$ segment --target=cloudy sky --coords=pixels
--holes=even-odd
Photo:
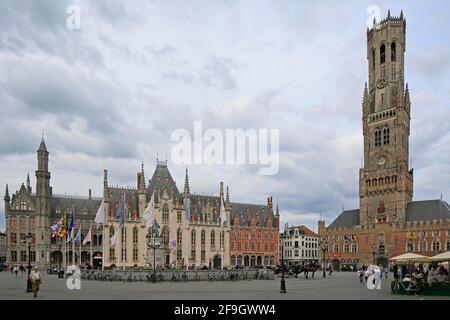
[[[369,6],[377,5],[384,16],[388,9],[397,17],[403,8],[407,23],[406,78],[409,83],[412,103],[411,155],[415,172],[415,199],[450,198],[450,25],[448,17],[450,6],[446,1],[306,1],[116,1],[17,0],[0,2],[0,183],[2,195],[7,182],[11,191],[19,188],[29,172],[35,185],[36,151],[43,128],[50,155],[53,193],[87,195],[89,187],[95,195],[102,195],[102,171],[108,168],[110,184],[133,185],[142,160],[149,179],[154,169],[157,155],[162,159],[169,153],[169,167],[179,186],[183,184],[184,167],[171,163],[171,133],[178,127],[193,131],[194,120],[202,120],[205,128],[280,129],[280,168],[277,176],[258,175],[259,166],[189,165],[192,192],[217,194],[220,180],[229,185],[232,201],[264,203],[269,194],[279,201],[283,222],[306,224],[317,230],[316,222],[321,212],[329,224],[342,209],[358,208],[358,175],[362,154],[361,104],[363,87],[367,77],[366,52],[366,24]],[[72,4],[78,5],[81,11],[81,30],[67,29],[67,7]],[[4,225],[4,205],[0,209],[0,227]]]

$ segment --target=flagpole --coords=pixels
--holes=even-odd
[[[122,250],[121,251],[122,261],[122,265],[123,271],[125,271],[126,255],[126,245],[125,240],[126,242],[126,236],[124,231],[125,217],[125,213],[127,208],[126,201],[126,194],[124,191],[124,202],[123,215],[121,223],[122,223],[122,227],[121,240],[122,240],[121,245]],[[124,251],[124,247],[125,245],[125,249]]]
[[[72,229],[71,228],[72,237],[71,235],[72,247],[72,265],[75,265],[75,242],[73,237],[74,233],[75,223],[75,213],[74,206],[73,204],[72,215],[74,221],[74,225]]]
[[[79,231],[80,232],[80,236],[79,243],[80,243],[79,248],[80,255],[79,256],[79,263],[80,267],[82,265],[82,261],[81,257],[82,249],[81,234],[81,225]]]
[[[90,265],[92,269],[93,267],[93,263],[92,248],[92,221],[90,224],[90,232],[89,230],[90,234]],[[98,238],[97,239],[98,241]]]

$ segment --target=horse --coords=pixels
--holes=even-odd
[[[306,279],[310,279],[309,278],[308,276],[310,271],[312,274],[312,278],[314,278],[314,275],[317,270],[318,270],[319,266],[315,263],[311,263],[309,264],[302,265],[300,266],[296,266],[296,268],[294,270],[295,276],[297,279],[298,275],[299,274],[304,273]]]

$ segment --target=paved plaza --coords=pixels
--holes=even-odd
[[[177,299],[184,300],[238,300],[242,299],[259,300],[278,299],[282,300],[295,299],[337,299],[341,300],[370,299],[408,299],[413,300],[450,299],[450,297],[431,297],[399,296],[391,295],[389,282],[393,279],[383,280],[381,290],[368,290],[365,285],[360,283],[356,273],[346,273],[342,272],[323,279],[321,274],[316,274],[316,278],[307,280],[303,277],[286,279],[287,294],[279,294],[280,279],[270,280],[259,280],[228,282],[196,282],[176,283],[170,282],[158,283],[136,282],[132,283],[116,282],[82,281],[80,290],[67,290],[65,279],[59,279],[55,276],[44,275],[43,284],[37,300],[48,299],[54,300],[63,299],[155,299],[173,300]],[[26,276],[21,274],[17,277],[8,272],[0,272],[0,300],[17,299],[33,299],[32,293],[26,293]]]

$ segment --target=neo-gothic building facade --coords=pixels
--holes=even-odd
[[[278,260],[278,236],[279,214],[272,211],[272,197],[268,199],[267,205],[248,204],[231,202],[228,187],[225,194],[222,182],[219,194],[212,196],[200,195],[191,193],[187,171],[183,191],[180,192],[167,167],[167,162],[158,161],[154,173],[147,186],[145,182],[144,167],[137,175],[137,188],[114,187],[108,184],[108,171],[104,171],[103,197],[97,198],[91,196],[91,189],[87,197],[54,195],[50,182],[49,153],[43,138],[37,150],[36,186],[34,191],[29,177],[15,193],[10,194],[7,184],[4,198],[6,222],[6,261],[12,265],[27,265],[30,257],[31,264],[44,268],[60,265],[74,261],[78,264],[92,263],[94,267],[109,266],[145,267],[153,264],[153,252],[147,245],[148,230],[143,219],[143,214],[153,194],[155,215],[161,231],[162,245],[156,252],[155,264],[162,266],[175,265],[179,268],[186,266],[226,267],[235,264],[248,266],[276,264]],[[75,214],[75,232],[81,227],[81,240],[92,228],[92,245],[76,245],[74,252],[72,245],[65,245],[62,237],[51,237],[51,227],[65,215],[70,219],[73,210]],[[125,201],[125,214],[123,227],[119,223],[115,213],[123,197]],[[103,200],[105,224],[96,226],[94,220]],[[223,225],[219,219],[220,199],[224,201],[226,217]],[[183,201],[185,194],[191,215],[186,217]],[[29,233],[31,237],[31,251],[29,256],[26,238]],[[116,243],[111,247],[110,238],[116,233]],[[175,247],[168,245],[173,240],[177,243]]]
[[[101,265],[102,232],[96,229],[93,223],[94,218],[102,199],[92,197],[89,189],[89,196],[83,197],[75,197],[55,195],[50,184],[51,175],[49,171],[49,155],[43,138],[37,151],[36,187],[34,193],[28,174],[26,184],[22,183],[21,188],[10,196],[7,184],[4,198],[5,208],[7,249],[7,262],[12,265],[28,265],[28,245],[26,241],[27,234],[31,234],[31,251],[30,256],[31,264],[44,268],[54,265],[63,265],[63,252],[66,252],[68,261],[72,261],[72,246],[64,251],[62,238],[57,237],[51,238],[50,226],[55,223],[65,214],[69,215],[74,209],[76,213],[76,229],[81,228],[83,235],[87,234],[88,230],[93,226],[93,236],[92,255],[98,259],[93,260],[96,265]],[[90,263],[91,246],[84,246],[81,251],[81,263]],[[76,261],[80,261],[78,245],[75,254]]]
[[[188,266],[220,268],[222,265],[226,267],[231,265],[254,266],[258,264],[275,265],[277,262],[279,214],[274,214],[272,207],[272,198],[270,197],[267,205],[244,204],[231,202],[228,187],[225,195],[223,183],[220,183],[219,195],[209,196],[191,193],[187,169],[185,178],[183,191],[180,192],[168,169],[167,162],[157,161],[157,166],[146,187],[144,168],[137,175],[137,188],[123,188],[110,186],[108,182],[108,174],[105,170],[104,177],[105,222],[104,229],[105,239],[110,239],[117,233],[117,240],[113,246],[105,240],[103,248],[105,255],[104,265],[129,266],[144,266],[153,265],[153,249],[148,250],[146,237],[149,233],[143,218],[143,213],[153,196],[155,216],[159,226],[162,239],[162,247],[156,251],[155,264],[183,268]],[[122,227],[116,216],[122,197],[126,198],[125,220]],[[220,220],[220,208],[221,198],[224,203],[226,218],[223,224]],[[190,217],[186,216],[184,201],[185,196],[190,210]],[[243,229],[252,229],[251,238],[248,232],[241,233]],[[237,234],[243,234],[249,238],[237,239]],[[253,237],[258,245],[251,245]],[[176,242],[176,247],[168,245]]]
[[[406,42],[406,22],[402,13],[399,18],[390,15],[367,30],[367,53],[369,78],[364,90],[362,106],[362,114],[364,145],[364,165],[359,171],[359,190],[360,202],[359,209],[343,211],[327,228],[324,221],[319,221],[319,234],[328,238],[328,251],[326,258],[333,261],[334,265],[370,263],[387,264],[390,257],[409,251],[429,255],[450,249],[450,208],[447,202],[441,200],[413,201],[413,191],[414,171],[409,166],[409,144],[411,109],[410,93],[404,77]]]

